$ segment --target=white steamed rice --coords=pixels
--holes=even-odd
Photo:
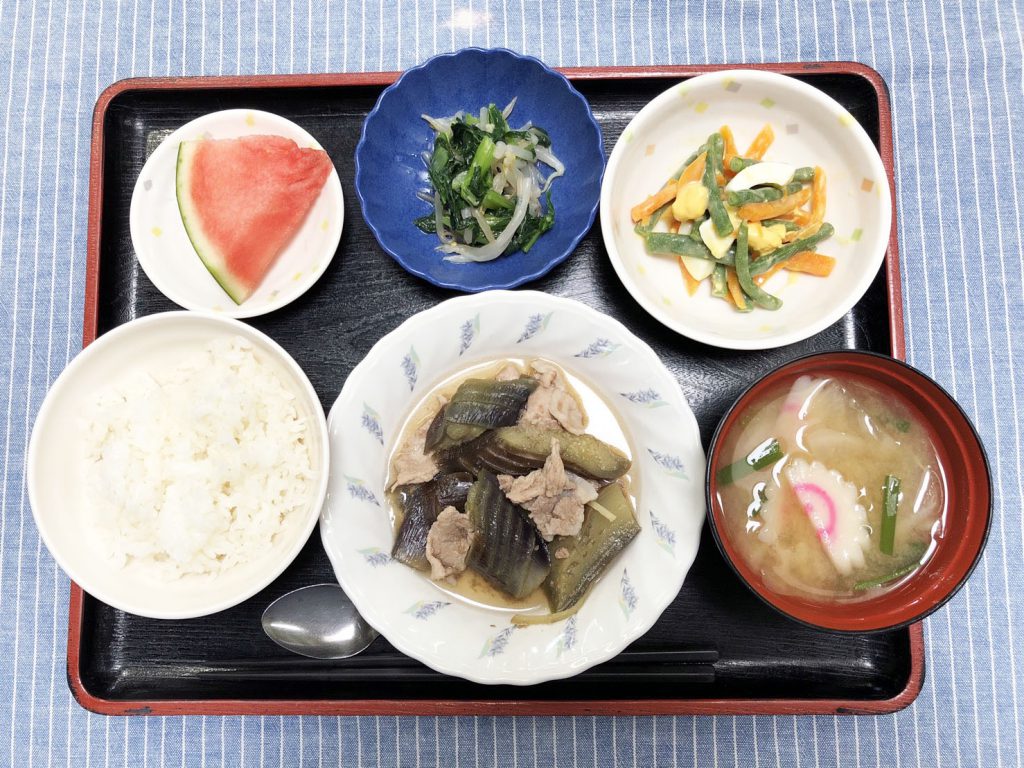
[[[309,442],[309,427],[296,406],[296,396],[244,338],[217,339],[171,368],[138,374],[125,383],[104,391],[83,423],[88,451],[86,506],[92,527],[105,553],[120,566],[137,565],[160,580],[217,573],[257,559],[269,551],[290,520],[302,515],[316,483]]]

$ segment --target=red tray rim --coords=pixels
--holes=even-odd
[[[251,700],[229,699],[189,700],[172,699],[123,701],[102,698],[89,692],[81,676],[80,663],[84,592],[73,580],[70,585],[67,676],[72,695],[84,709],[103,715],[615,715],[712,715],[883,714],[899,711],[912,703],[922,690],[926,670],[922,622],[909,626],[911,669],[905,688],[893,697],[879,700],[843,699],[758,699],[530,700],[528,688],[519,700],[407,700],[385,699],[353,700]],[[91,146],[83,336],[83,349],[97,336],[104,148],[103,137],[108,107],[119,94],[135,90],[182,90],[224,88],[273,88],[363,86],[383,86],[394,82],[401,72],[368,72],[360,73],[149,78],[130,78],[113,83],[100,94],[94,110]],[[558,70],[571,80],[656,78],[679,79],[735,68],[760,69],[789,75],[810,74],[850,74],[860,76],[872,86],[878,100],[880,155],[887,174],[894,210],[886,261],[891,350],[894,357],[905,360],[905,335],[897,236],[891,111],[887,85],[878,71],[857,61],[738,64],[563,68]]]

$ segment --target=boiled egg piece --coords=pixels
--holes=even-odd
[[[684,267],[694,280],[699,282],[710,276],[715,267],[715,263],[709,260],[691,256],[679,256]]]
[[[728,211],[729,217],[734,229],[731,233],[723,237],[718,234],[710,217],[699,226],[699,232],[704,243],[715,259],[721,260],[727,253],[734,241],[736,231],[741,221],[732,211]]]
[[[744,190],[761,185],[783,186],[792,179],[796,167],[786,163],[772,162],[761,162],[749,166],[738,173],[726,184],[725,191],[730,192]]]

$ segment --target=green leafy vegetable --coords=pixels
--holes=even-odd
[[[492,103],[475,114],[460,113],[448,118],[423,117],[436,132],[433,151],[426,160],[432,190],[419,193],[420,198],[432,204],[434,212],[414,218],[414,225],[424,233],[438,235],[446,259],[454,262],[487,261],[515,251],[528,252],[544,234],[554,226],[555,212],[551,201],[550,184],[566,170],[551,150],[551,138],[542,127],[528,125],[520,129],[510,129],[507,119],[514,104],[503,110]],[[554,172],[544,172],[544,165]]]

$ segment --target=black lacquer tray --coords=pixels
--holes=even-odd
[[[400,654],[381,637],[361,656],[338,662],[313,661],[289,654],[262,635],[259,619],[266,604],[295,587],[334,579],[318,535],[314,534],[294,564],[268,588],[243,604],[211,617],[184,621],[147,620],[115,610],[71,586],[68,671],[72,691],[85,708],[108,714],[254,713],[354,714],[359,713],[594,714],[891,712],[909,704],[921,689],[924,667],[921,626],[873,635],[836,635],[810,629],[773,613],[736,579],[706,532],[698,556],[678,598],[650,631],[617,658],[567,680],[529,687],[484,686],[441,675]],[[282,344],[302,365],[328,410],[348,373],[378,339],[414,313],[454,295],[407,274],[379,248],[362,219],[353,188],[353,155],[364,117],[395,73],[347,75],[136,80],[113,84],[97,102],[93,131],[84,343],[137,316],[178,308],[154,289],[135,260],[127,219],[133,186],[147,156],[167,132],[204,113],[231,108],[254,108],[277,113],[302,125],[320,141],[338,167],[346,197],[345,224],[339,254],[317,285],[295,303],[252,323]],[[715,349],[684,339],[651,319],[620,285],[604,251],[597,224],[570,259],[528,287],[581,300],[617,318],[652,346],[678,379],[700,425],[705,447],[722,412],[748,383],[786,361],[810,352],[854,348],[903,356],[903,330],[895,236],[891,238],[886,265],[858,305],[838,323],[813,338],[785,348],[750,353]],[[565,70],[591,104],[609,151],[631,116],[673,81],[721,67]],[[834,97],[861,123],[878,146],[892,183],[891,125],[885,86],[877,72],[854,63],[768,64],[764,68],[797,76]]]

